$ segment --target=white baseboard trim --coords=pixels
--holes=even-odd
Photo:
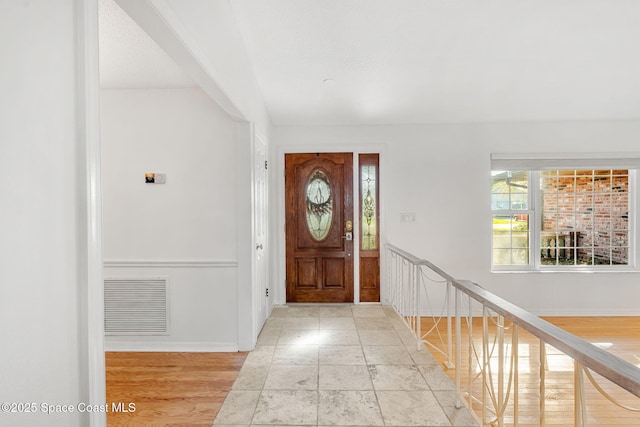
[[[636,308],[634,309],[573,309],[563,310],[543,309],[535,310],[537,309],[530,310],[530,312],[540,317],[547,316],[556,316],[560,317],[564,316],[581,317],[585,317],[589,316],[594,317],[603,317],[626,316],[640,316],[640,309]]]
[[[105,351],[110,352],[238,352],[238,343],[194,342],[121,342],[113,341],[111,342],[105,342]]]
[[[547,316],[552,317],[600,317],[631,316],[640,316],[640,309],[566,309],[556,310],[546,308],[548,309],[532,309],[527,311],[539,317],[543,317]],[[474,317],[482,317],[482,309],[474,309],[472,315]],[[419,314],[424,317],[431,317],[433,314],[426,312]],[[468,314],[463,311],[463,318]],[[435,315],[440,317],[440,312]]]
[[[104,260],[104,268],[237,268],[238,264],[237,260]]]

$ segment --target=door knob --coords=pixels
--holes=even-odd
[[[258,244],[256,247],[256,251],[257,250],[263,249],[263,245],[262,244]]]

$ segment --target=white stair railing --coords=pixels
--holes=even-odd
[[[422,260],[395,246],[386,244],[386,265],[388,289],[388,302],[399,314],[417,338],[418,348],[422,348],[424,344],[446,357],[445,366],[453,368],[453,354],[452,323],[453,309],[451,305],[452,281],[455,279],[428,261]],[[439,307],[434,306],[438,303],[432,296],[440,293],[444,288],[444,298],[439,303]],[[422,331],[422,318],[427,318],[431,320],[427,331]]]
[[[550,369],[550,361],[557,363],[562,358],[573,361],[561,379],[566,382],[566,375],[572,375],[573,391],[570,401],[573,405],[573,426],[587,426],[590,419],[588,409],[593,395],[601,395],[611,402],[613,410],[637,414],[637,418],[626,418],[626,425],[640,425],[640,368],[592,344],[587,342],[508,302],[470,281],[456,280],[433,264],[387,243],[385,247],[388,301],[416,335],[420,348],[423,343],[444,356],[446,366],[456,368],[455,383],[458,408],[464,404],[474,411],[482,426],[517,426],[521,424],[544,426],[548,424],[547,401],[560,399],[547,384],[559,378],[550,378],[556,369]],[[522,372],[519,362],[522,357],[538,357],[536,377],[538,384],[537,406],[531,407],[532,396],[522,399],[520,383]],[[539,340],[537,350],[530,348],[527,355],[520,354],[520,333],[529,333]],[[615,395],[626,394],[623,402],[612,396],[612,389],[624,390]],[[594,387],[586,393],[585,376]],[[425,334],[422,330],[423,320],[430,325]],[[437,299],[441,310],[433,310]],[[532,373],[527,373],[527,381],[531,380]],[[455,329],[450,321],[455,317]],[[528,363],[528,369],[537,364]],[[463,360],[463,348],[467,357]]]

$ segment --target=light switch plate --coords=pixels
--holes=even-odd
[[[415,222],[416,220],[416,213],[414,212],[407,212],[405,213],[401,213],[401,222]]]

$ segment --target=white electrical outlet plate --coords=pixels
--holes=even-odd
[[[155,183],[158,184],[165,184],[166,182],[166,174],[164,173],[155,173]]]

